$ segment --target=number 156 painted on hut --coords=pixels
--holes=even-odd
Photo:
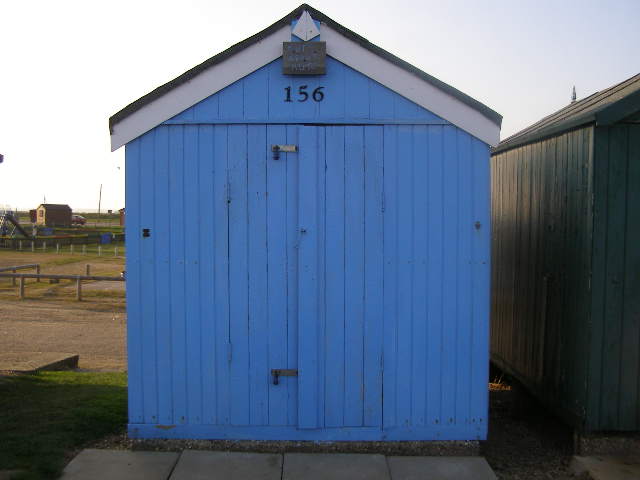
[[[308,92],[308,85],[302,85],[298,87],[297,98],[297,102],[305,102],[311,98],[314,102],[319,102],[323,101],[325,96],[323,91],[324,87],[320,86],[314,89],[310,95]],[[285,92],[285,102],[292,102],[292,87],[289,86],[284,88]]]

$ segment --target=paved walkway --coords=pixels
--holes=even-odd
[[[204,451],[186,450],[182,453],[168,452],[148,452],[87,449],[83,451],[68,464],[62,476],[62,480],[132,480],[136,479],[157,480],[344,480],[497,480],[495,475],[483,457],[387,457],[376,454],[319,454],[297,453],[275,454]]]

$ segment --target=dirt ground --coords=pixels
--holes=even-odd
[[[75,300],[75,282],[62,280],[55,285],[44,279],[39,283],[32,279],[26,280],[24,301],[17,298],[18,289],[7,279],[0,279],[0,351],[18,353],[28,356],[30,352],[55,352],[80,354],[79,368],[91,370],[126,370],[126,312],[124,294],[124,282],[83,282],[83,299],[80,303]],[[85,264],[90,264],[91,275],[119,276],[124,264],[124,258],[5,251],[0,253],[0,267],[39,263],[41,267],[41,273],[70,274],[85,274]]]

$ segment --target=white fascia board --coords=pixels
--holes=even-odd
[[[282,56],[282,42],[291,40],[291,28],[286,26],[267,37],[204,71],[197,76],[171,90],[115,124],[111,136],[111,150],[115,150],[167,120],[265,65]],[[491,146],[496,146],[499,142],[500,127],[473,108],[399,66],[377,55],[324,24],[321,29],[321,39],[326,42],[328,55],[367,76],[455,125]]]
[[[111,151],[115,150],[169,119],[276,59],[282,56],[282,43],[291,39],[291,28],[287,26],[275,32],[268,37],[242,50],[221,62],[209,68],[190,80],[174,88],[167,93],[144,106],[113,126],[111,137]]]
[[[495,146],[499,143],[500,127],[473,108],[401,67],[377,55],[344,36],[338,32],[323,24],[322,29],[322,40],[326,41],[328,55],[369,77],[408,99],[430,111],[491,146]]]

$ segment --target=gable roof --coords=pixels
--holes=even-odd
[[[71,208],[66,204],[40,204],[37,208],[43,207],[48,210],[63,210],[67,211],[68,209],[70,212]]]
[[[580,126],[591,123],[598,125],[611,125],[628,117],[640,110],[640,73],[603,91],[597,92],[581,100],[568,105],[504,140],[492,152],[497,153],[549,137]]]
[[[290,40],[292,21],[298,19],[305,10],[323,24],[322,37],[327,43],[327,54],[348,65],[465,130],[489,144],[494,146],[498,141],[502,117],[493,110],[467,95],[368,41],[307,4],[302,4],[290,13],[262,31],[234,45],[191,69],[133,102],[112,116],[109,121],[112,144],[112,151],[218,91],[281,56],[282,42]],[[381,70],[381,62],[394,67]],[[416,78],[423,84],[422,88],[416,88]]]

